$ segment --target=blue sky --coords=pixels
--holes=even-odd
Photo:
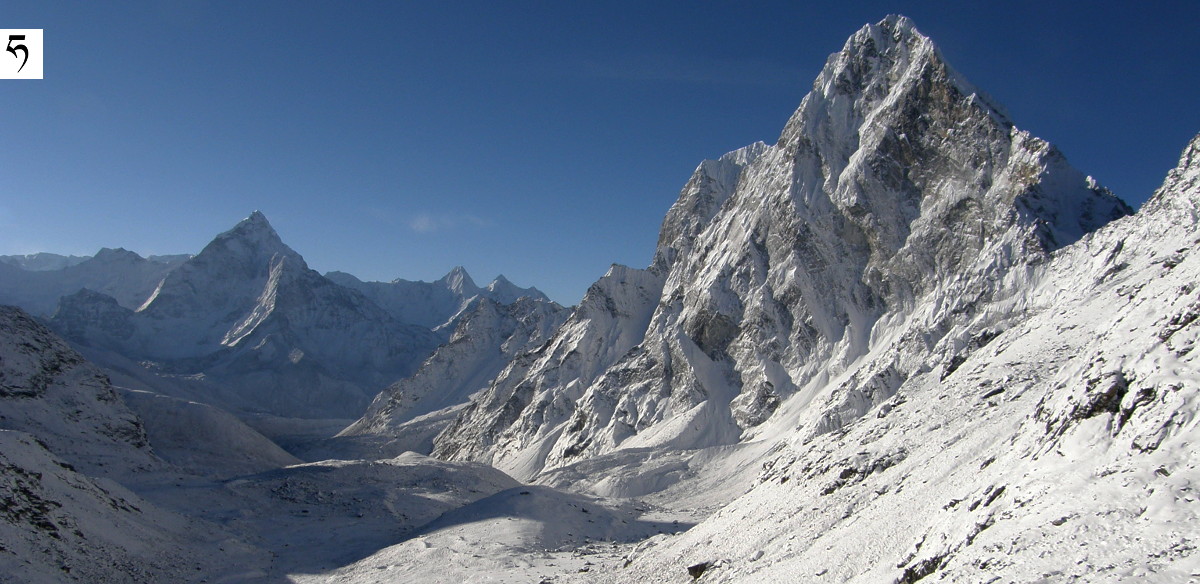
[[[661,219],[697,163],[758,140],[773,142],[824,63],[855,30],[892,12],[908,14],[962,74],[1006,107],[1017,125],[1059,146],[1073,163],[1137,206],[1148,197],[1200,126],[1198,55],[1200,2],[1148,2],[1098,9],[1090,2],[855,2],[851,7],[794,2],[173,2],[21,2],[0,8],[0,28],[45,28],[45,81],[0,81],[0,254],[41,251],[89,255],[101,247],[123,247],[145,254],[193,252],[257,208],[317,271],[344,270],[367,280],[434,279],[461,264],[482,284],[500,272],[521,285],[535,285],[563,304],[574,304],[613,261],[644,268],[651,258]]]

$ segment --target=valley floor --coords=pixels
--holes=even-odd
[[[143,474],[129,487],[155,506],[215,525],[231,536],[217,545],[217,554],[228,554],[234,565],[217,573],[206,570],[197,581],[317,584],[322,583],[428,582],[432,583],[588,581],[597,571],[617,568],[640,546],[687,530],[715,508],[716,498],[731,500],[738,492],[706,493],[689,499],[676,490],[641,498],[596,498],[549,486],[522,484],[499,471],[481,464],[446,462],[410,452],[388,460],[328,460],[300,464],[256,474],[222,479],[159,472]],[[322,451],[314,434],[323,431],[316,425],[292,434],[296,441],[315,452]],[[276,427],[298,430],[275,419]]]

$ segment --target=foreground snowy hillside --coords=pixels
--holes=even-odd
[[[170,471],[167,464],[155,456],[140,419],[127,408],[104,374],[26,314],[13,307],[0,307],[0,503],[0,571],[5,582],[73,582],[100,583],[188,581],[203,573],[215,578],[229,573],[230,565],[266,560],[264,554],[231,550],[222,560],[217,550],[230,536],[214,526],[156,506],[122,486]]]
[[[0,305],[0,428],[34,435],[47,448],[69,459],[88,473],[119,477],[156,464],[140,419],[126,407],[106,376],[45,327],[17,308]]]

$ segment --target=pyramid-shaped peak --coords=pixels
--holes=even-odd
[[[912,20],[904,16],[892,14],[875,24],[867,24],[848,38],[841,51],[830,56],[815,85],[825,94],[871,92],[871,88],[884,89],[919,71],[923,63],[949,68],[935,43],[917,29]],[[947,77],[966,94],[976,93],[976,88],[950,69]]]
[[[874,24],[866,24],[848,39],[843,49],[842,53],[861,54],[867,57],[877,53],[884,53],[895,47],[902,46],[914,47],[921,46],[932,46],[932,41],[918,30],[912,20],[902,15],[893,14]]]
[[[218,239],[232,237],[241,239],[245,239],[275,241],[279,241],[279,236],[270,223],[264,214],[259,211],[254,211],[251,215],[242,220],[231,229],[218,236]]]
[[[261,211],[255,210],[246,218],[239,222],[235,229],[247,229],[262,230],[274,232],[274,230],[266,216]]]
[[[903,37],[910,37],[914,36],[928,39],[918,31],[913,21],[906,16],[898,14],[889,14],[876,24],[865,26],[863,30],[880,31]]]
[[[945,59],[933,41],[921,33],[909,18],[898,15],[890,15],[877,23],[864,26],[848,38],[841,51],[831,54],[809,93],[786,126],[779,143],[796,146],[807,140],[826,139],[827,145],[847,156],[857,145],[862,133],[871,133],[884,118],[911,119],[915,116],[909,109],[922,108],[963,116],[969,111],[985,114],[993,120],[992,125],[1007,133],[1013,126],[1006,111],[957,72]]]
[[[480,290],[464,267],[460,266],[456,266],[438,281],[453,291],[466,296],[474,295]]]
[[[215,262],[214,269],[222,264],[235,264],[258,265],[275,256],[287,257],[297,260],[297,266],[307,267],[302,258],[293,250],[285,244],[266,218],[261,212],[256,211],[248,217],[242,220],[231,229],[218,235],[194,258],[188,263],[205,264]]]

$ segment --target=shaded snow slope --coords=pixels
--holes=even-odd
[[[237,542],[212,527],[156,507],[112,481],[92,478],[75,471],[75,466],[47,451],[40,440],[22,432],[0,430],[0,549],[0,571],[5,582],[16,584],[56,584],[66,582],[105,584],[184,582],[248,581],[264,573],[269,557]]]
[[[755,440],[787,399],[812,394],[844,375],[834,399],[820,404],[819,432],[835,431],[888,399],[905,379],[920,373],[925,352],[1011,290],[1054,251],[1129,211],[1126,205],[1072,167],[1054,147],[1014,127],[1005,114],[950,68],[934,45],[904,17],[891,17],[857,32],[828,62],[774,146],[756,144],[700,166],[665,219],[655,259],[639,291],[619,291],[578,310],[543,355],[513,363],[437,441],[437,455],[491,462],[521,478],[621,449],[697,449]],[[620,326],[580,326],[599,316]]]
[[[495,470],[473,463],[447,463],[410,453],[391,459],[376,461],[329,461],[289,467],[194,490],[189,501],[176,503],[193,507],[194,511],[235,531],[253,536],[275,557],[268,582],[288,581],[306,574],[320,574],[351,563],[411,537],[422,526],[448,511],[518,485],[514,480]],[[167,499],[180,497],[179,491],[160,494]]]
[[[121,485],[170,472],[170,467],[154,455],[142,422],[126,406],[105,375],[25,313],[14,307],[0,307],[0,570],[5,582],[35,583],[68,582],[107,583],[176,581],[193,582],[252,573],[270,560],[267,556],[231,539],[232,535],[204,522],[189,519],[147,502]]]
[[[16,430],[36,436],[48,449],[72,462],[86,473],[102,476],[118,476],[159,464],[152,454],[142,423],[124,404],[106,376],[50,331],[18,308],[0,305],[0,429]]]
[[[158,394],[147,391],[126,389],[121,392],[122,399],[140,419],[155,453],[167,461],[187,470],[191,473],[223,478],[255,473],[301,463],[299,459],[293,456],[231,414],[209,405]]]

